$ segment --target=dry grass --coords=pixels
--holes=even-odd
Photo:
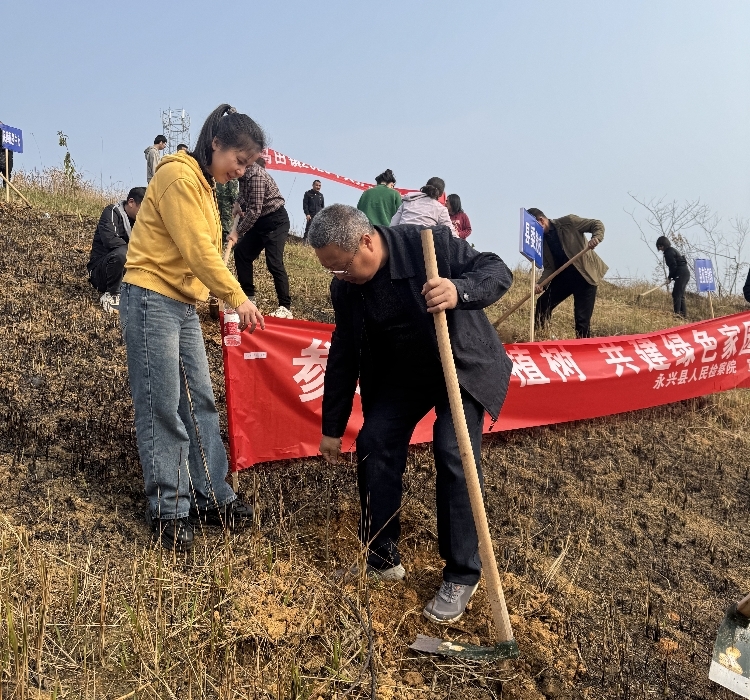
[[[60,168],[45,168],[44,170],[18,171],[13,173],[12,183],[32,204],[43,212],[72,214],[83,216],[99,217],[104,207],[123,198],[127,192],[115,187],[103,190],[95,184],[80,177],[75,177],[72,182]],[[11,189],[11,197],[17,201],[18,197]]]
[[[670,697],[723,698],[706,680],[710,646],[723,609],[750,586],[744,506],[750,493],[744,460],[750,416],[750,392],[741,391],[605,419],[490,436],[482,447],[488,510],[515,631],[523,656],[509,667],[482,666],[414,655],[407,647],[418,633],[488,643],[493,631],[483,588],[462,623],[440,631],[421,617],[421,607],[439,585],[441,564],[435,537],[433,465],[429,446],[412,449],[405,477],[402,550],[409,577],[405,584],[380,585],[361,579],[342,587],[333,572],[357,561],[356,523],[358,508],[354,468],[344,465],[335,473],[316,459],[264,465],[241,476],[241,488],[256,505],[257,520],[248,531],[226,538],[217,530],[198,534],[196,550],[187,556],[173,556],[152,543],[143,521],[142,479],[135,448],[125,362],[116,321],[102,315],[83,272],[97,213],[51,216],[0,205],[0,344],[0,682],[2,698],[295,698],[501,698],[518,700]],[[637,332],[674,325],[667,295],[651,295],[644,307],[634,306],[637,289],[603,286],[593,321],[596,332]],[[297,316],[330,322],[329,282],[308,248],[290,244],[287,256]],[[217,401],[223,407],[223,381],[218,329],[200,308]],[[550,332],[563,338],[572,336],[572,314],[564,304],[556,313]],[[258,294],[265,311],[276,307],[270,275],[261,271]],[[520,312],[507,326],[522,341],[528,325]],[[528,286],[518,275],[510,300]]]

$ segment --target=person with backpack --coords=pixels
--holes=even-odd
[[[686,287],[690,279],[690,270],[684,255],[673,247],[666,236],[660,236],[656,242],[656,246],[657,250],[663,253],[664,261],[668,268],[669,275],[668,279],[674,282],[672,293],[674,313],[687,318],[685,299],[685,293]]]
[[[90,257],[87,267],[90,282],[101,295],[100,302],[106,313],[119,312],[120,288],[124,273],[128,246],[132,229],[141,206],[146,191],[146,187],[137,187],[130,190],[125,200],[116,204],[109,205],[103,210],[94,235]]]
[[[214,183],[224,183],[241,176],[267,146],[264,132],[252,119],[223,103],[207,117],[193,151],[172,154],[162,158],[148,187],[130,238],[120,301],[120,322],[126,347],[129,379],[135,411],[136,438],[148,502],[147,521],[165,548],[183,551],[192,549],[195,526],[219,526],[232,529],[252,520],[252,507],[240,501],[226,480],[229,464],[222,439],[201,326],[195,303],[206,300],[210,291],[238,313],[240,330],[265,326],[263,318],[223,262],[221,221],[215,198]]]

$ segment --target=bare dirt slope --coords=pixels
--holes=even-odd
[[[440,582],[440,562],[436,552],[433,475],[429,448],[413,449],[407,469],[403,551],[409,577],[405,584],[338,583],[332,572],[357,560],[355,470],[343,465],[335,474],[316,459],[263,466],[241,477],[241,487],[258,505],[259,521],[251,531],[224,540],[220,532],[206,531],[193,555],[175,558],[152,545],[142,518],[145,507],[134,439],[127,375],[116,319],[103,316],[84,275],[94,220],[0,207],[0,556],[0,672],[4,695],[18,697],[309,698],[361,697],[400,698],[708,698],[730,697],[707,681],[710,652],[723,609],[749,588],[748,545],[747,391],[612,418],[497,435],[484,442],[483,457],[490,520],[522,659],[505,667],[475,665],[414,655],[407,647],[418,633],[489,643],[492,625],[481,588],[464,621],[440,631],[420,617],[421,608]],[[326,282],[307,249],[290,245],[288,256],[297,314],[316,320],[331,320]],[[634,291],[604,290],[597,328],[620,323]],[[204,317],[204,332],[220,407],[224,396],[218,328]],[[261,274],[260,297],[273,307],[271,280]],[[670,314],[652,311],[643,318],[670,325]]]

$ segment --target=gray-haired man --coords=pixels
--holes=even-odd
[[[496,419],[506,395],[512,365],[482,309],[500,298],[512,284],[512,274],[500,258],[491,253],[479,253],[444,226],[433,228],[440,277],[427,281],[418,226],[373,227],[364,212],[339,204],[323,209],[310,224],[309,241],[323,266],[332,274],[331,293],[336,323],[328,358],[324,390],[321,453],[330,464],[340,461],[341,439],[348,421],[358,380],[361,388],[364,424],[356,441],[361,512],[359,535],[368,548],[367,571],[387,580],[401,580],[405,575],[397,547],[400,534],[399,513],[408,446],[415,426],[433,407],[436,412],[433,441],[436,470],[437,525],[440,555],[446,560],[441,587],[423,611],[427,619],[447,623],[459,619],[478,584],[481,571],[478,543],[440,362],[432,314],[446,309],[463,402],[477,464],[480,460],[480,445],[485,410]]]

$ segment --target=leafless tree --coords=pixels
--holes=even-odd
[[[663,279],[667,274],[662,257],[655,249],[656,238],[663,235],[684,254],[692,270],[697,258],[711,259],[719,297],[735,293],[742,269],[749,265],[741,260],[750,229],[750,220],[740,217],[729,220],[729,232],[723,227],[721,218],[699,199],[681,202],[663,197],[644,200],[629,192],[629,195],[638,206],[627,212],[634,221],[640,232],[641,239],[648,247],[655,259],[654,280]]]

